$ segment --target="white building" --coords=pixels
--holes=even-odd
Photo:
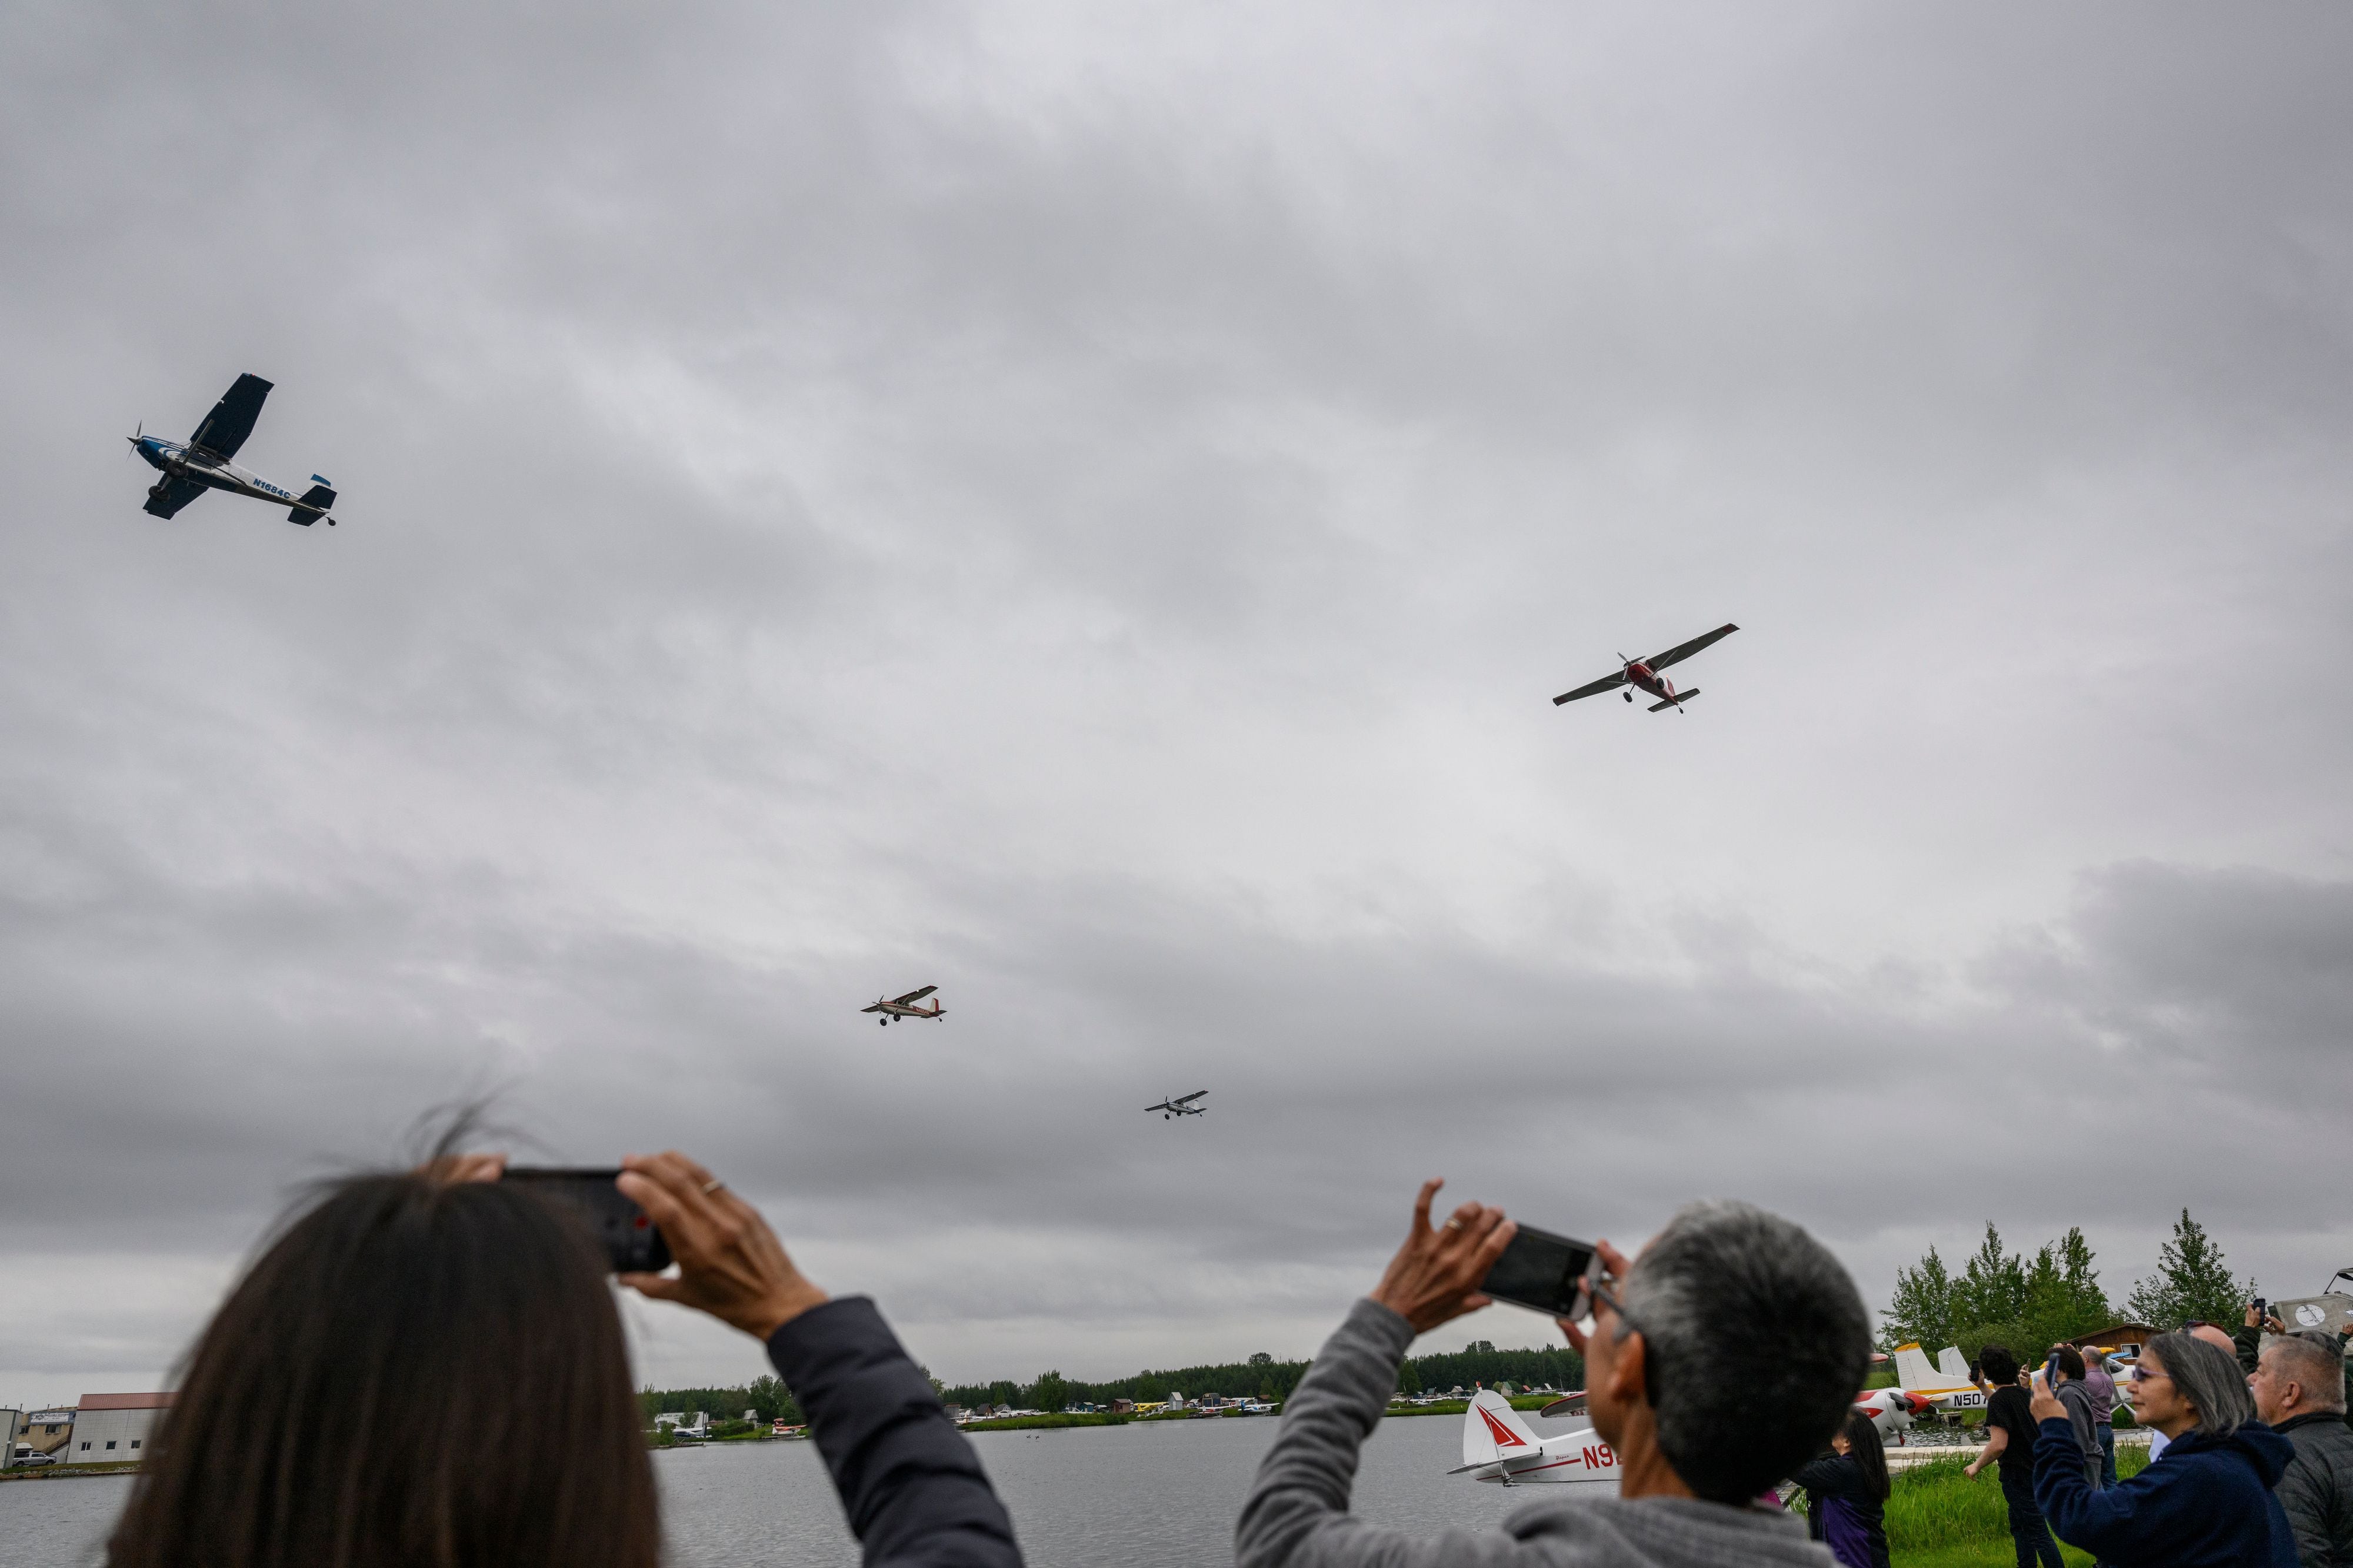
[[[174,1396],[169,1393],[85,1394],[79,1402],[65,1457],[68,1464],[136,1462],[145,1457],[145,1444]]]

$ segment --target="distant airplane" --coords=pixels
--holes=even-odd
[[[1620,1473],[1615,1454],[1589,1426],[1548,1438],[1538,1438],[1503,1395],[1488,1388],[1476,1393],[1466,1413],[1461,1442],[1464,1463],[1449,1475],[1472,1474],[1476,1480],[1502,1484],[1618,1483]],[[1584,1414],[1585,1397],[1579,1393],[1551,1403],[1540,1414]]]
[[[144,511],[166,520],[209,489],[290,505],[289,520],[307,527],[324,517],[331,527],[336,521],[327,514],[337,498],[331,483],[314,472],[311,488],[300,497],[230,461],[251,433],[272,384],[248,373],[241,374],[185,444],[143,436],[143,424],[130,440],[137,455],[164,475],[149,490]]]
[[[1681,711],[1681,704],[1700,694],[1696,688],[1678,693],[1672,681],[1658,672],[1697,653],[1740,628],[1728,623],[1715,630],[1645,660],[1624,658],[1623,668],[1619,672],[1558,696],[1552,700],[1556,706],[1624,687],[1635,687],[1660,700],[1648,709],[1652,713],[1672,706]],[[1626,701],[1633,701],[1633,690],[1624,692]]]
[[[878,1013],[883,1015],[878,1022],[886,1026],[894,1017],[936,1018],[944,1016],[944,1003],[935,1003],[929,1010],[913,1005],[937,990],[936,985],[927,985],[893,999],[878,999],[877,1003],[860,1011],[866,1013]]]
[[[1176,1097],[1146,1109],[1148,1112],[1155,1110],[1163,1111],[1165,1120],[1176,1117],[1205,1115],[1207,1107],[1195,1105],[1191,1102],[1203,1099],[1208,1091],[1201,1090],[1180,1097]]]

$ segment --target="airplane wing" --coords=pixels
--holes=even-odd
[[[168,519],[194,500],[205,493],[208,487],[195,480],[175,477],[164,480],[161,487],[164,492],[160,497],[151,494],[142,510],[153,516]]]
[[[190,443],[224,459],[232,458],[250,434],[273,384],[248,373],[241,375],[199,426]]]
[[[1205,1096],[1208,1090],[1201,1090],[1193,1092],[1182,1097],[1177,1097],[1174,1103],[1179,1106],[1187,1104]]]
[[[1727,624],[1713,631],[1660,654],[1646,662],[1651,669],[1657,670],[1686,659],[1724,637],[1739,629],[1736,624]]]
[[[1168,1101],[1165,1100],[1155,1105],[1145,1108],[1148,1111],[1155,1110],[1166,1111],[1176,1109],[1175,1105]]]
[[[1627,682],[1623,670],[1556,697],[1553,700],[1556,706],[1620,688]]]
[[[1536,1414],[1546,1418],[1588,1414],[1588,1399],[1586,1392],[1581,1390],[1569,1393],[1540,1408]]]
[[[893,999],[894,1005],[903,1005],[912,1004],[930,994],[936,990],[936,985],[927,985]]]

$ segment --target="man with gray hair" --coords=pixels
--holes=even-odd
[[[2293,1531],[2301,1568],[2353,1568],[2353,1429],[2346,1426],[2342,1361],[2334,1334],[2302,1333],[2265,1338],[2256,1369],[2247,1379],[2260,1419],[2295,1444],[2295,1453],[2274,1489]]]
[[[1596,1433],[1615,1453],[1620,1487],[1617,1499],[1531,1503],[1510,1515],[1500,1532],[1454,1530],[1422,1537],[1371,1527],[1347,1512],[1359,1449],[1382,1417],[1414,1336],[1490,1302],[1476,1288],[1515,1232],[1500,1209],[1465,1203],[1440,1229],[1429,1223],[1436,1180],[1420,1190],[1409,1237],[1370,1296],[1356,1304],[1285,1404],[1282,1423],[1237,1523],[1239,1568],[1677,1568],[1754,1563],[1769,1568],[1832,1568],[1829,1552],[1765,1494],[1824,1448],[1850,1407],[1870,1360],[1868,1316],[1849,1275],[1831,1254],[1799,1226],[1744,1204],[1704,1203],[1684,1207],[1631,1263],[1606,1242],[1598,1244],[1589,1331],[1560,1319],[1570,1343],[1586,1356],[1587,1397]]]

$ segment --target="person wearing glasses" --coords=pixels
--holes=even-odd
[[[2188,1331],[2154,1335],[2120,1386],[2138,1421],[2168,1438],[2163,1457],[2112,1489],[2094,1489],[2085,1475],[2081,1447],[2064,1406],[2038,1375],[2031,1405],[2039,1427],[2033,1452],[2035,1499],[2060,1540],[2110,1562],[2164,1568],[2297,1568],[2295,1537],[2274,1489],[2294,1454],[2293,1445],[2259,1419],[2234,1355]]]
[[[1586,1356],[1587,1397],[1596,1433],[1616,1454],[1620,1482],[1617,1499],[1534,1502],[1509,1515],[1501,1532],[1457,1529],[1422,1536],[1373,1527],[1348,1512],[1359,1449],[1382,1418],[1413,1338],[1490,1302],[1477,1288],[1515,1230],[1500,1209],[1470,1202],[1437,1228],[1429,1220],[1439,1181],[1421,1187],[1408,1237],[1371,1294],[1355,1305],[1293,1391],[1236,1526],[1237,1568],[1498,1568],[1576,1562],[1582,1568],[1668,1568],[1729,1563],[1835,1568],[1828,1548],[1809,1539],[1804,1521],[1764,1500],[1831,1443],[1869,1366],[1869,1318],[1851,1279],[1831,1253],[1799,1226],[1746,1205],[1715,1201],[1685,1206],[1632,1262],[1603,1241],[1583,1300],[1592,1326],[1559,1320],[1569,1343]]]

